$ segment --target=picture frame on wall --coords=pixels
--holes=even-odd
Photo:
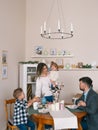
[[[7,60],[8,52],[7,50],[3,50],[2,53],[2,64],[7,64],[8,60],[7,62],[8,58]]]
[[[8,77],[8,66],[6,65],[2,65],[2,79],[7,79]]]
[[[56,58],[56,63],[59,65],[63,65],[64,63],[63,59],[62,58],[58,58],[57,60]]]
[[[56,58],[56,63],[57,63],[59,68],[64,68],[64,60],[60,58],[58,58],[57,60]]]
[[[42,55],[43,51],[43,47],[41,46],[35,46],[34,49],[35,54]]]
[[[50,51],[50,55],[57,55],[57,51],[56,48],[51,48]]]

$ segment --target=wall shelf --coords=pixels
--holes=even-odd
[[[71,68],[69,69],[59,69],[59,71],[98,71],[98,68]]]
[[[61,55],[37,55],[30,57],[33,58],[72,58],[74,56],[71,54],[69,55],[63,55],[65,56]]]

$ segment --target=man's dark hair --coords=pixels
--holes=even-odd
[[[82,82],[87,84],[89,87],[93,87],[92,81],[93,82],[91,78],[87,77],[83,77],[79,79],[79,81],[83,81]]]

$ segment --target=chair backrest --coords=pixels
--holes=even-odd
[[[13,116],[13,110],[14,104],[16,99],[8,99],[10,100],[6,100],[4,101],[5,105],[5,109],[6,117],[7,123],[9,118],[10,120]]]

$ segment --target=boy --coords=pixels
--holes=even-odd
[[[18,88],[14,90],[13,95],[16,100],[14,107],[14,125],[15,125],[21,130],[27,130],[27,127],[30,127],[30,130],[34,130],[35,128],[35,124],[29,119],[28,118],[27,108],[32,105],[32,103],[36,101],[38,99],[35,98],[31,100],[28,102],[25,100],[24,101],[25,96],[23,90],[20,88]]]

